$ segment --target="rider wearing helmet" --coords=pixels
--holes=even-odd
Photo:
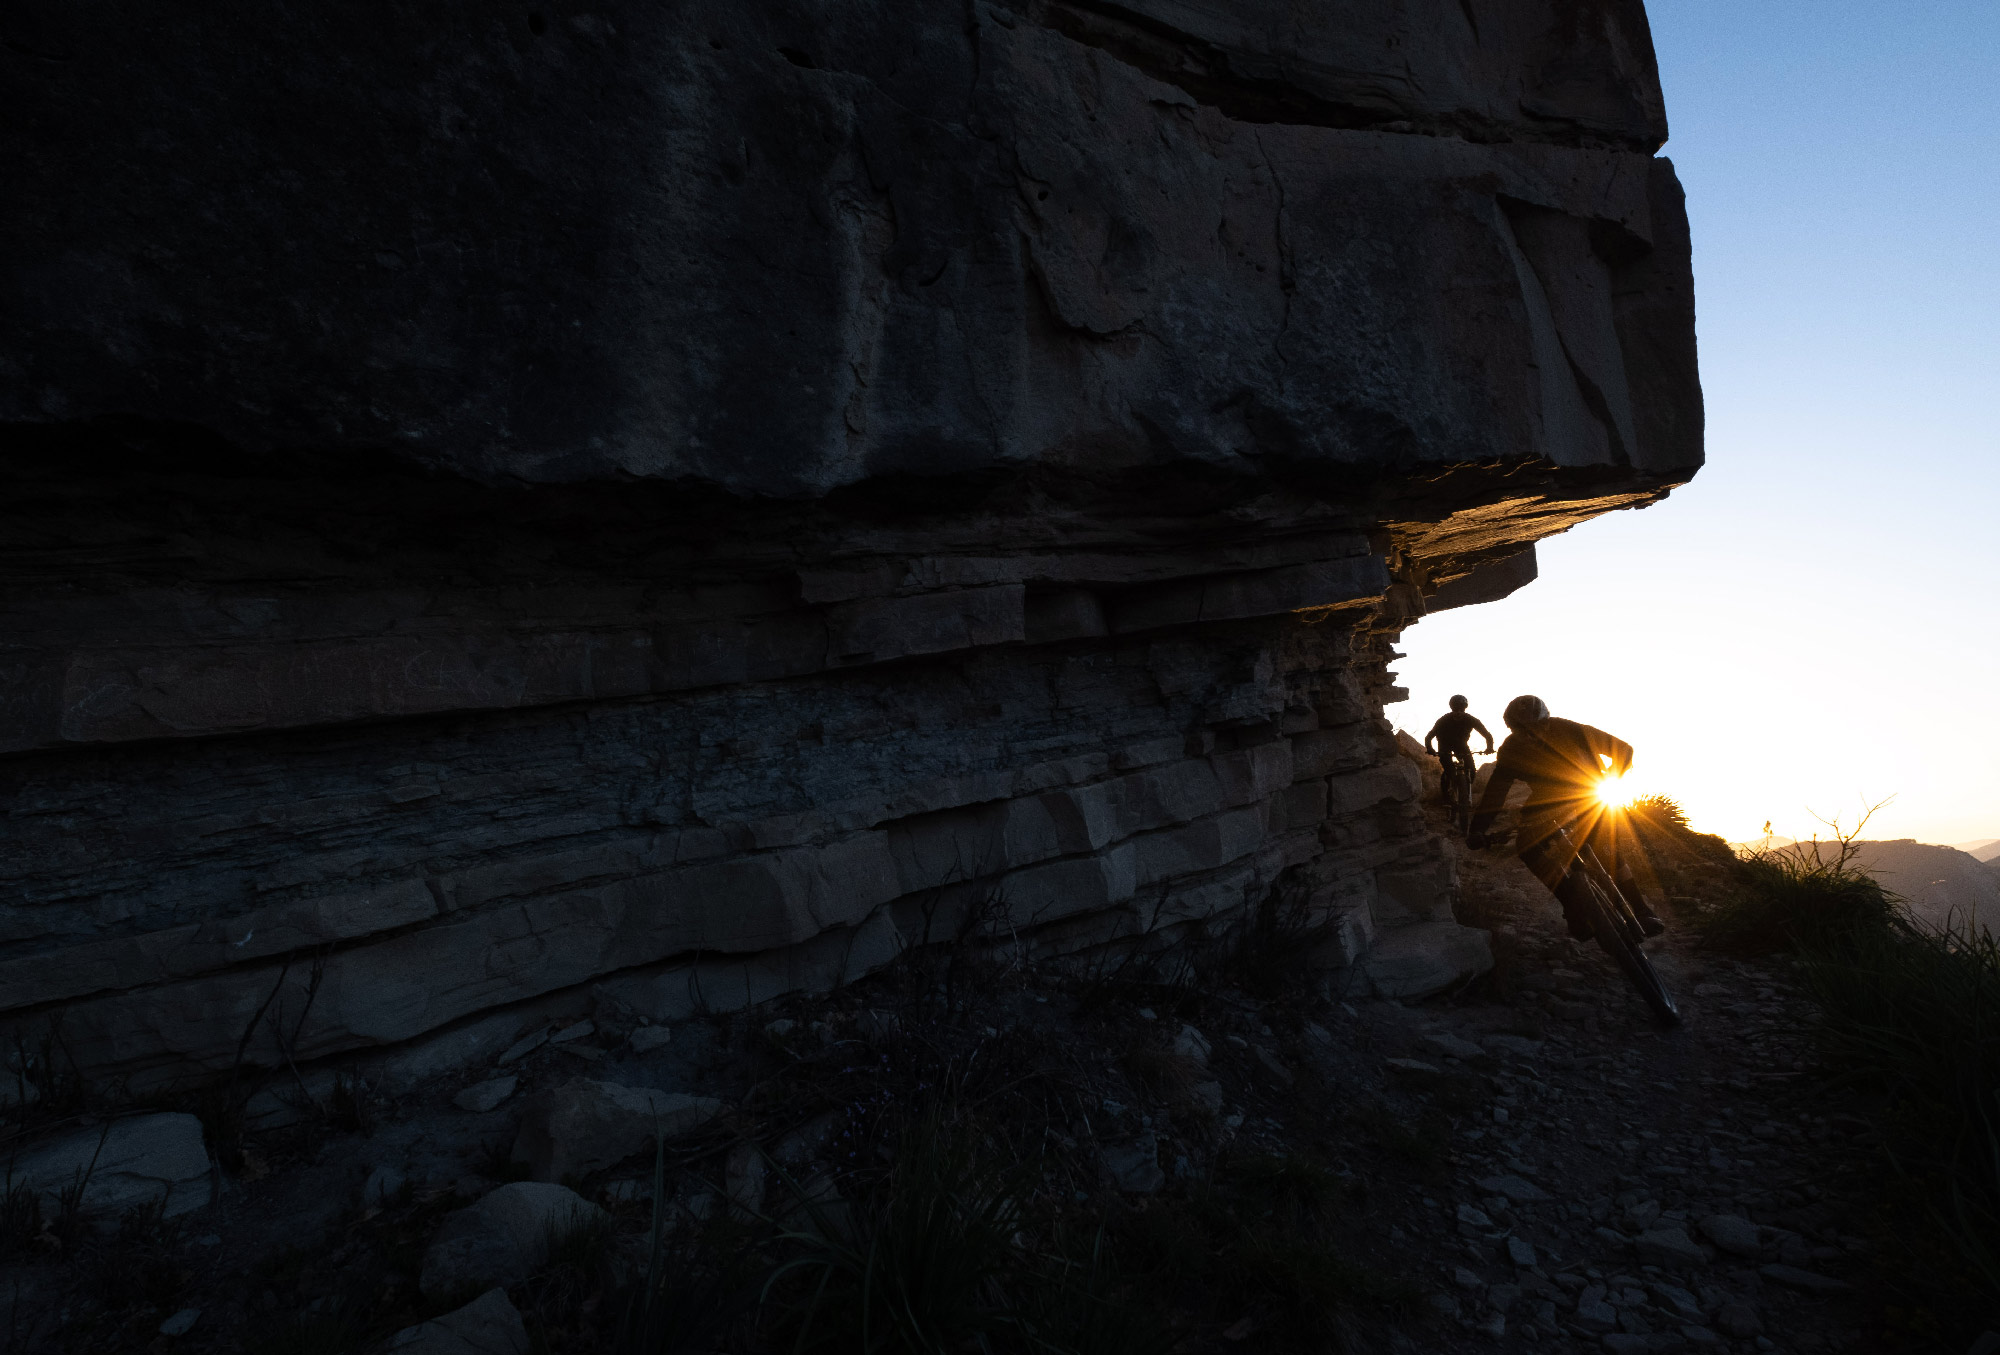
[[[1572,845],[1609,838],[1597,831],[1606,812],[1596,792],[1606,773],[1602,760],[1609,760],[1611,775],[1622,776],[1633,762],[1632,746],[1595,727],[1552,716],[1541,699],[1524,694],[1509,703],[1502,716],[1511,733],[1501,745],[1486,788],[1474,812],[1466,839],[1475,848],[1486,846],[1486,835],[1515,781],[1525,782],[1529,788],[1518,837],[1521,858],[1561,901],[1572,937],[1590,937],[1585,905],[1587,887],[1560,835],[1566,829]],[[1658,935],[1665,926],[1641,896],[1628,863],[1619,860],[1614,867],[1620,891],[1625,893],[1647,935]]]
[[[1485,740],[1484,754],[1493,754],[1494,746],[1491,734],[1479,720],[1467,713],[1468,700],[1462,694],[1450,697],[1450,711],[1439,718],[1425,738],[1425,750],[1434,754],[1447,769],[1454,757],[1462,764],[1469,780],[1476,770],[1469,744],[1470,733],[1477,731]]]

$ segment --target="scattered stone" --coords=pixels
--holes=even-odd
[[[1505,1316],[1497,1312],[1492,1314],[1484,1321],[1476,1326],[1476,1330],[1496,1340],[1503,1339],[1506,1333],[1507,1323]]]
[[[211,1196],[210,1164],[199,1119],[187,1113],[159,1113],[110,1120],[100,1126],[74,1130],[12,1159],[10,1180],[42,1194],[44,1217],[54,1217],[60,1192],[83,1179],[82,1208],[92,1214],[117,1214],[140,1204],[151,1205],[164,1199],[164,1214],[171,1218],[207,1205]]]
[[[1847,1285],[1839,1280],[1787,1264],[1767,1264],[1759,1267],[1759,1274],[1776,1284],[1809,1293],[1823,1295],[1839,1292],[1846,1289]]]
[[[1397,1057],[1384,1059],[1384,1066],[1393,1072],[1409,1075],[1424,1075],[1433,1076],[1438,1075],[1440,1071],[1435,1065],[1415,1059]]]
[[[1778,1256],[1780,1261],[1789,1266],[1802,1267],[1815,1258],[1812,1250],[1803,1238],[1793,1235],[1787,1235],[1778,1242]]]
[[[1459,1301],[1449,1293],[1435,1292],[1426,1296],[1424,1302],[1431,1310],[1434,1316],[1446,1321],[1458,1319],[1461,1311]]]
[[[1506,1240],[1506,1247],[1511,1263],[1521,1269],[1532,1269],[1538,1265],[1536,1253],[1532,1245],[1523,1239],[1516,1236],[1509,1236]]]
[[[1638,1203],[1625,1210],[1622,1219],[1628,1232],[1637,1233],[1647,1231],[1660,1216],[1661,1206],[1657,1200],[1649,1199]]]
[[[1554,1198],[1537,1186],[1518,1175],[1502,1175],[1479,1179],[1475,1184],[1486,1193],[1501,1196],[1513,1204],[1530,1204],[1547,1202]]]
[[[1538,1040],[1501,1034],[1487,1036],[1480,1042],[1489,1050],[1496,1051],[1516,1059],[1524,1059],[1541,1056],[1545,1043]]]
[[[1651,1296],[1664,1309],[1671,1310],[1688,1319],[1701,1319],[1704,1315],[1704,1308],[1693,1293],[1681,1287],[1664,1283],[1654,1283],[1649,1287]]]
[[[375,1167],[364,1181],[361,1192],[361,1201],[364,1208],[385,1206],[394,1202],[396,1197],[404,1191],[408,1183],[406,1173],[386,1164],[380,1164]]]
[[[1291,1087],[1296,1079],[1294,1073],[1268,1049],[1260,1045],[1255,1047],[1254,1052],[1258,1061],[1271,1076],[1283,1086]]]
[[[1754,1259],[1761,1251],[1758,1226],[1739,1216],[1722,1214],[1705,1217],[1699,1225],[1701,1233],[1720,1250],[1734,1256]]]
[[[497,1060],[498,1066],[504,1066],[526,1056],[549,1042],[551,1033],[546,1027],[530,1033],[518,1040],[501,1054]]]
[[[1151,1194],[1165,1185],[1165,1175],[1158,1162],[1156,1135],[1147,1131],[1127,1144],[1101,1146],[1100,1153],[1105,1169],[1113,1184],[1120,1191],[1133,1194]]]
[[[388,1349],[401,1355],[528,1355],[531,1346],[522,1319],[502,1288],[493,1288],[463,1307],[434,1320],[402,1330],[391,1339]]]
[[[1523,1291],[1521,1286],[1510,1284],[1497,1284],[1488,1288],[1486,1296],[1489,1306],[1499,1313],[1508,1313],[1519,1300]]]
[[[1605,1291],[1602,1285],[1590,1285],[1578,1296],[1574,1319],[1577,1325],[1587,1331],[1595,1333],[1604,1333],[1614,1331],[1618,1324],[1618,1314],[1604,1299]]]
[[[1455,1269],[1454,1280],[1460,1287],[1470,1290],[1478,1290],[1484,1286],[1484,1281],[1477,1273],[1465,1267],[1461,1266]]]
[[[550,1043],[559,1045],[585,1038],[595,1033],[596,1028],[593,1021],[586,1019],[561,1029],[548,1038]]]
[[[1761,1318],[1754,1304],[1744,1300],[1735,1300],[1724,1303],[1717,1311],[1714,1320],[1716,1326],[1724,1333],[1736,1339],[1745,1339],[1758,1335],[1762,1330]]]
[[[536,1180],[553,1181],[602,1169],[654,1147],[657,1134],[671,1140],[708,1124],[722,1114],[723,1104],[715,1099],[577,1078],[529,1099],[512,1151],[513,1160],[525,1163]]]
[[[783,1043],[797,1028],[798,1024],[796,1020],[789,1018],[780,1018],[767,1023],[764,1029],[766,1035],[775,1042]]]
[[[176,1337],[183,1335],[190,1331],[201,1315],[201,1308],[186,1308],[176,1312],[160,1323],[158,1333],[163,1336]]]
[[[1491,1232],[1495,1227],[1493,1219],[1482,1210],[1467,1204],[1459,1204],[1456,1210],[1457,1221],[1462,1225],[1461,1232],[1468,1229]]]
[[[1651,1336],[1644,1334],[1622,1333],[1613,1333],[1602,1336],[1601,1342],[1604,1349],[1615,1355],[1649,1355],[1656,1348],[1654,1340]]]
[[[643,1025],[634,1029],[629,1039],[629,1044],[634,1053],[645,1054],[670,1044],[672,1039],[672,1029],[663,1025]]]
[[[1681,1227],[1673,1226],[1646,1231],[1636,1241],[1635,1246],[1641,1263],[1672,1269],[1706,1266],[1709,1258]]]
[[[566,1187],[542,1182],[518,1182],[498,1187],[472,1205],[448,1215],[425,1253],[419,1284],[425,1294],[436,1297],[517,1283],[532,1276],[542,1265],[552,1236],[604,1220],[605,1213]]]
[[[1449,1033],[1437,1032],[1423,1036],[1421,1042],[1427,1051],[1440,1057],[1453,1058],[1467,1062],[1482,1061],[1488,1057],[1486,1051],[1479,1046]]]
[[[1190,1099],[1212,1117],[1220,1115],[1224,1101],[1223,1089],[1219,1081],[1210,1081],[1197,1082],[1189,1088]]]
[[[1697,1324],[1691,1324],[1681,1327],[1681,1334],[1690,1346],[1699,1349],[1712,1349],[1721,1348],[1724,1344],[1723,1338],[1713,1330],[1705,1326]]]
[[[454,1104],[460,1109],[475,1113],[484,1113],[493,1110],[510,1097],[519,1085],[519,1078],[511,1075],[480,1082],[464,1089],[453,1098]]]

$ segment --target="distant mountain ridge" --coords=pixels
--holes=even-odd
[[[1967,853],[1983,863],[1990,863],[2000,862],[2000,838],[1990,838],[1950,845],[1955,849]]]
[[[1969,922],[2000,933],[2000,863],[1989,864],[1960,849],[1907,840],[1859,841],[1850,844],[1856,851],[1856,863],[1904,901],[1918,918],[1940,925],[1948,921],[1961,926]],[[1769,849],[1811,854],[1816,850],[1821,859],[1830,859],[1839,849],[1838,843],[1793,843]]]

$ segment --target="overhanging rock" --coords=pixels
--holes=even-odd
[[[25,1033],[56,1023],[83,1071],[139,1092],[280,1061],[489,1045],[499,1024],[609,1000],[665,1016],[851,980],[916,942],[966,930],[1061,955],[1227,922],[1282,896],[1328,927],[1329,958],[1452,978],[1477,960],[1382,713],[1398,631],[1429,609],[1498,598],[1532,577],[1532,543],[1596,514],[1657,501],[1702,460],[1688,243],[1643,13],[1635,0],[1332,5],[1302,27],[1275,6],[858,3],[830,8],[611,3],[584,10],[341,13],[295,5],[167,21],[118,0],[10,42],[0,132],[17,189],[0,208],[0,442],[5,474],[0,711],[0,1020]]]

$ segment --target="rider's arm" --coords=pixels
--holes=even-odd
[[[1485,740],[1486,744],[1485,753],[1492,754],[1494,746],[1492,735],[1481,722],[1474,718],[1471,726],[1480,733]]]
[[[1628,771],[1633,761],[1634,751],[1631,745],[1601,730],[1586,725],[1582,726],[1593,754],[1610,758],[1612,775],[1622,776]]]
[[[1439,726],[1442,722],[1435,723],[1427,734],[1424,743],[1425,751],[1429,753],[1436,753],[1433,744],[1438,734]]]

